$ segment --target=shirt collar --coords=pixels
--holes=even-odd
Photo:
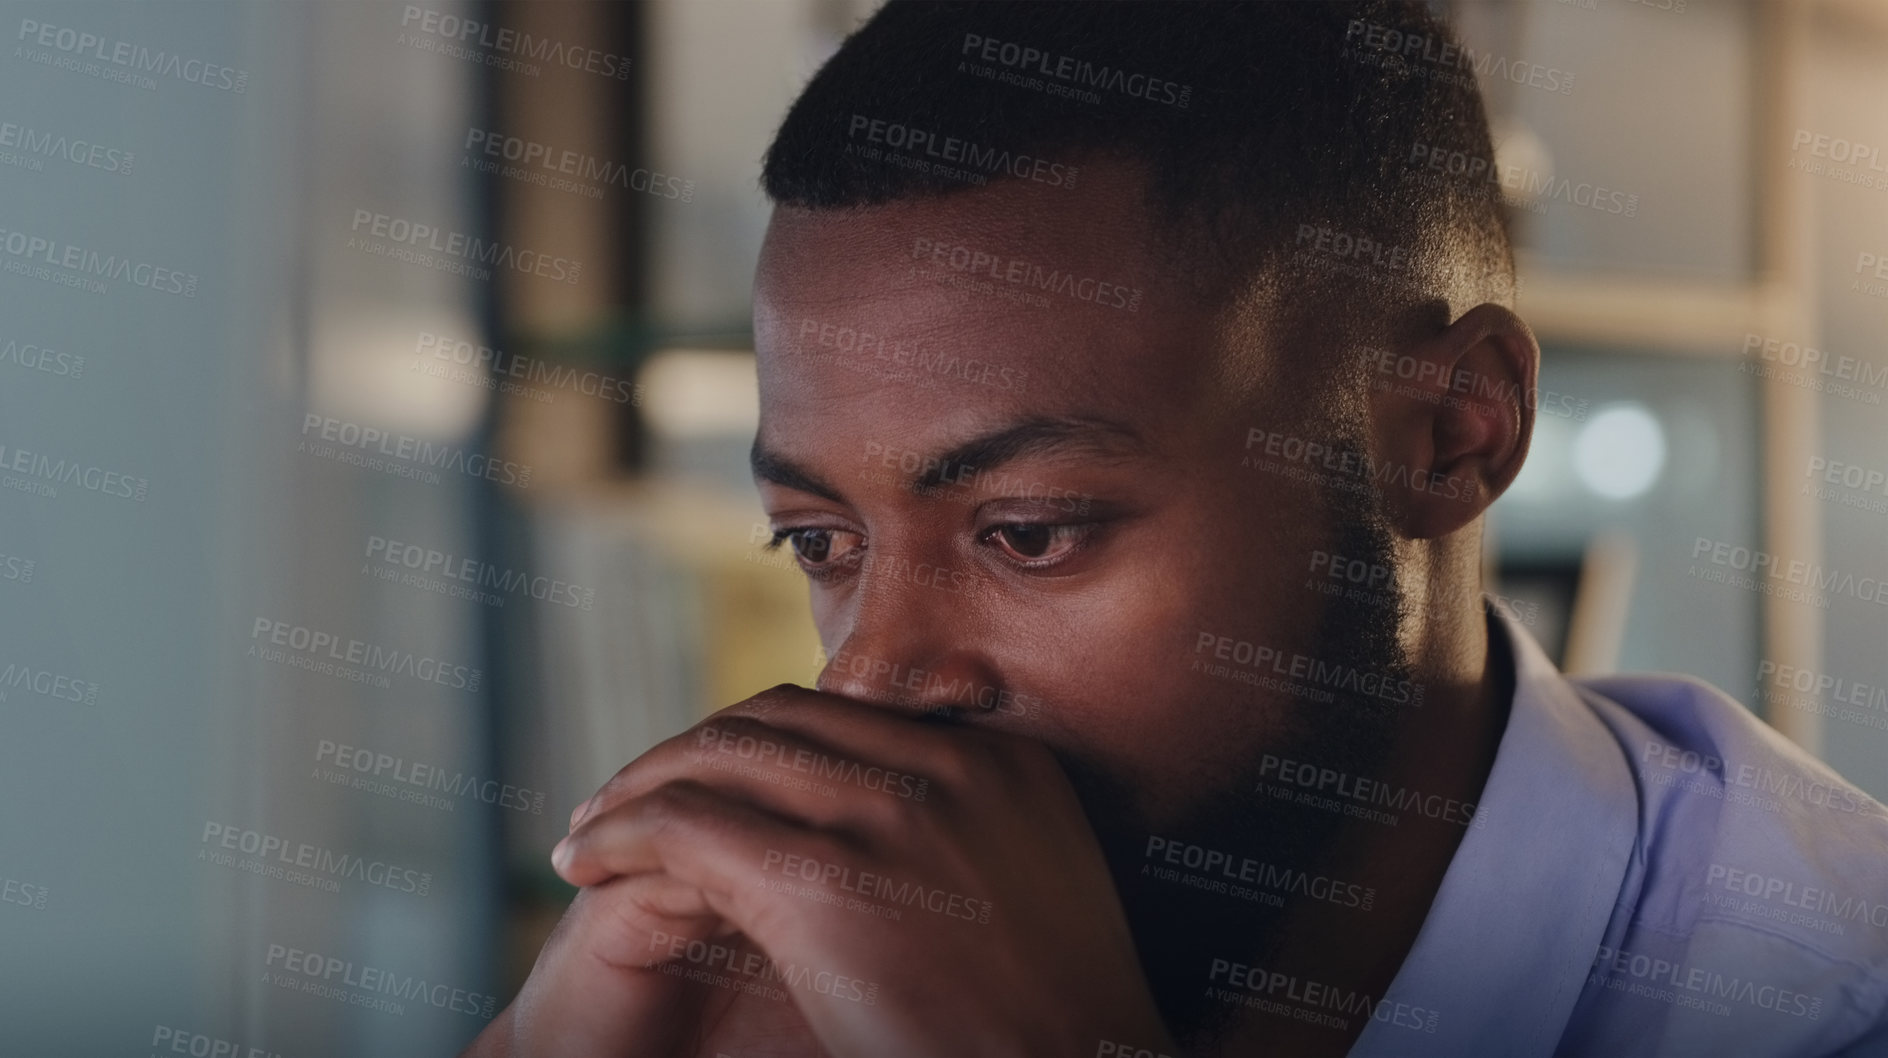
[[[1355,1058],[1421,1058],[1463,1055],[1550,1056],[1562,1036],[1615,906],[1637,837],[1637,795],[1627,759],[1606,727],[1525,630],[1499,613],[1490,622],[1490,649],[1508,649],[1514,660],[1516,694],[1472,825],[1459,845],[1413,946],[1384,998],[1383,1005],[1349,1053]],[[1410,1015],[1390,1016],[1400,1003],[1436,1013],[1434,1032],[1408,1028]]]

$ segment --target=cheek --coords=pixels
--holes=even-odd
[[[838,594],[807,579],[807,588],[809,593],[811,615],[821,643],[829,650],[836,648],[844,639],[846,631],[845,612]]]
[[[1203,620],[1200,598],[1211,582],[1182,577],[1179,569],[1149,568],[1149,576],[1108,596],[1063,609],[1039,628],[1033,649],[1011,653],[1003,671],[1006,684],[1044,699],[1043,717],[1026,732],[1079,754],[1143,791],[1182,790],[1196,786],[1203,776],[1220,774],[1269,743],[1278,718],[1274,709],[1252,702],[1250,686],[1205,675],[1195,667],[1196,649]]]

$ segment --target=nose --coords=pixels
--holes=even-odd
[[[914,715],[955,709],[973,713],[994,711],[1000,696],[1000,677],[976,641],[977,630],[984,624],[976,612],[979,579],[959,571],[890,556],[875,556],[875,566],[866,572],[844,616],[846,627],[831,651],[816,683],[816,689]]]

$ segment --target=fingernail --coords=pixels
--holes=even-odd
[[[568,868],[569,862],[572,856],[572,849],[568,838],[559,841],[552,851],[551,859],[554,867],[560,872]]]

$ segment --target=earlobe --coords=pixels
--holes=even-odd
[[[1468,311],[1441,331],[1404,351],[1399,360],[1405,382],[1378,396],[1379,451],[1400,454],[1410,462],[1404,473],[1383,476],[1385,501],[1412,539],[1442,538],[1477,519],[1515,479],[1526,456],[1533,425],[1534,390],[1538,368],[1538,345],[1523,321],[1503,306],[1485,302]]]

